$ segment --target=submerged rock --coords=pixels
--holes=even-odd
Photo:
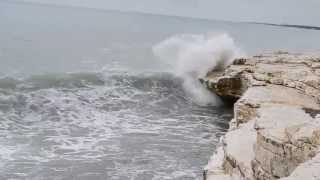
[[[249,58],[236,59],[233,64],[228,67],[222,72],[209,72],[206,78],[202,79],[207,88],[221,97],[226,101],[231,102],[236,101],[234,105],[234,118],[230,123],[230,129],[222,141],[221,149],[212,157],[206,169],[206,178],[218,180],[229,179],[262,180],[272,180],[277,179],[294,180],[298,180],[305,176],[311,179],[320,179],[319,147],[320,147],[320,73],[320,54],[304,54],[275,53],[256,56]],[[306,174],[303,173],[311,173],[314,175]],[[219,159],[219,163],[216,163],[217,159]]]

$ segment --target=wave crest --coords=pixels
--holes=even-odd
[[[210,35],[204,35],[184,34],[174,36],[167,39],[154,46],[153,49],[154,54],[162,61],[169,65],[170,71],[184,80],[184,89],[194,100],[194,101],[200,105],[219,105],[220,101],[217,97],[205,89],[200,83],[198,79],[205,76],[209,71],[223,68],[230,64],[236,57],[245,55],[236,45],[233,39],[228,34]]]

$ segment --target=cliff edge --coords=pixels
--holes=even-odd
[[[273,180],[277,179],[286,180],[299,180],[303,179],[314,180],[320,180],[320,103],[320,54],[315,53],[305,54],[293,54],[285,52],[278,52],[245,58],[236,59],[232,64],[222,71],[211,71],[200,81],[209,89],[227,102],[234,103],[234,117],[231,121],[229,131],[221,140],[221,146],[214,154],[205,169],[204,179],[209,180]]]

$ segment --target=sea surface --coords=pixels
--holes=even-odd
[[[196,19],[80,8],[54,6],[6,1],[0,1],[0,179],[63,180],[79,179],[128,180],[193,180],[202,178],[202,170],[218,143],[220,138],[227,130],[229,121],[232,117],[232,109],[215,102],[203,104],[189,94],[194,86],[185,86],[184,73],[175,73],[175,66],[190,67],[190,63],[201,64],[202,54],[211,54],[210,48],[219,49],[221,42],[208,37],[224,34],[245,54],[249,55],[271,50],[287,50],[295,52],[320,50],[320,31],[294,28],[232,22],[214,21]],[[160,58],[154,54],[155,46],[169,44],[164,40],[172,38],[176,39],[183,38],[175,47],[187,41],[188,48],[180,48],[178,54],[175,48],[166,47],[179,57],[179,63],[173,59],[163,60],[166,56]],[[197,52],[187,57],[182,56],[191,49]],[[202,41],[210,43],[203,47],[199,45]]]

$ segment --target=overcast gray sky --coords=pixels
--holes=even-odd
[[[126,11],[131,11],[146,12],[158,14],[162,14],[183,16],[196,17],[212,19],[238,21],[252,21],[276,23],[298,24],[320,26],[320,0],[22,0],[24,1],[28,1],[45,3],[67,5],[106,9],[112,9]]]

